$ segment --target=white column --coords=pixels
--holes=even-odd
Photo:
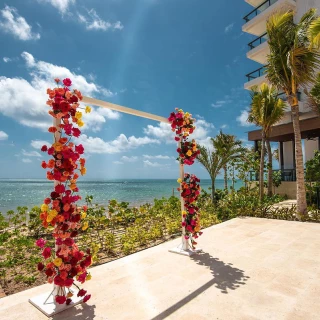
[[[187,250],[189,249],[188,244],[188,240],[185,239],[186,230],[185,227],[182,226],[182,248],[183,250]],[[185,202],[182,196],[181,197],[182,187],[182,183],[180,183],[180,194],[181,208],[181,212],[182,222],[184,222],[184,218],[183,217],[182,212],[185,211]],[[182,182],[184,179],[184,165],[180,163],[179,165],[180,167],[180,178]],[[179,146],[181,149],[181,143],[180,141]]]
[[[315,140],[305,140],[304,142],[305,160],[306,162],[314,157],[314,151],[318,150],[319,146],[318,138],[313,139]]]

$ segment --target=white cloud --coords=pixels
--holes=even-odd
[[[229,24],[228,26],[226,26],[224,31],[226,32],[224,33],[229,33],[233,28],[234,27],[234,23]]]
[[[2,17],[0,20],[0,29],[8,33],[12,34],[17,38],[24,41],[29,40],[35,40],[40,39],[40,33],[32,33],[32,28],[27,22],[24,17],[20,16],[16,8],[12,7],[6,5],[5,8],[0,11]]]
[[[26,163],[30,163],[33,161],[30,159],[26,158],[22,158],[22,162]]]
[[[43,61],[37,61],[29,52],[23,52],[21,55],[26,64],[31,78],[30,82],[22,78],[8,78],[0,75],[0,94],[1,98],[0,111],[3,115],[10,117],[14,119],[23,125],[40,129],[46,131],[52,122],[52,118],[48,114],[48,107],[45,102],[47,101],[48,97],[46,93],[47,88],[54,86],[53,79],[57,77],[61,79],[68,77],[73,81],[74,87],[80,90],[85,96],[92,96],[105,93],[106,89],[92,82],[88,82],[84,76],[73,73],[65,67],[59,66]],[[92,128],[96,131],[101,129],[101,127],[106,121],[106,119],[117,119],[121,116],[116,112],[100,108],[96,109],[94,107],[91,114],[84,114],[85,125],[82,129]],[[6,107],[10,105],[10,108]]]
[[[246,127],[253,125],[251,124],[247,121],[248,117],[249,114],[247,110],[242,110],[240,116],[239,115],[236,119],[242,127],[243,126],[248,126]]]
[[[126,157],[128,156],[122,156],[121,159],[123,162],[135,162],[139,159],[138,158],[137,156]]]
[[[0,131],[0,141],[3,140],[7,140],[8,138],[8,134],[3,131]]]
[[[70,5],[75,3],[77,1],[75,0],[37,0],[40,2],[45,3],[49,3],[60,11],[61,14],[64,14]]]
[[[114,164],[120,165],[125,164],[123,162],[119,161],[113,161]]]
[[[45,145],[48,147],[50,147],[52,144],[46,141],[42,140],[32,140],[31,142],[31,146],[36,149],[41,149],[42,146]]]
[[[23,149],[22,150],[22,155],[28,157],[42,157],[40,153],[36,151],[29,151],[29,152]]]
[[[221,125],[221,129],[224,129],[230,127],[226,124],[222,124],[224,125]]]
[[[219,108],[228,103],[230,103],[233,101],[229,99],[227,100],[219,100],[214,103],[213,103],[210,105],[214,108]]]
[[[100,18],[100,17],[94,9],[90,9],[92,10],[88,10],[86,15],[85,15],[78,13],[78,21],[83,24],[85,25],[87,30],[100,30],[104,31],[113,30],[122,30],[124,27],[120,21],[114,22],[116,23],[111,23]]]
[[[134,149],[144,145],[159,143],[159,141],[152,139],[148,137],[139,137],[131,136],[127,138],[124,134],[120,134],[115,140],[109,141],[105,141],[100,138],[96,137],[89,137],[84,134],[76,139],[76,143],[81,143],[84,145],[86,153],[107,154],[113,154],[127,151],[130,149]]]
[[[146,159],[156,159],[167,160],[172,159],[172,158],[166,155],[144,155],[142,156]]]
[[[145,166],[154,167],[159,167],[168,166],[166,163],[166,165],[155,162],[152,162],[148,160],[144,160],[143,162]]]
[[[156,137],[157,139],[166,143],[173,143],[171,144],[178,143],[174,139],[175,134],[176,133],[172,132],[170,124],[164,123],[161,122],[158,126],[148,125],[147,128],[144,128],[144,133],[150,136]],[[214,125],[202,119],[200,119],[195,122],[196,129],[192,135],[191,138],[196,140],[198,144],[207,146],[210,141],[210,132],[214,129]]]
[[[7,57],[3,57],[3,61],[6,63],[10,62],[11,60],[11,59]]]

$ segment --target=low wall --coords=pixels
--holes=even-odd
[[[288,197],[288,199],[296,199],[296,182],[294,181],[283,181],[279,187],[274,189],[277,194],[284,196],[285,195],[289,196]]]
[[[274,186],[272,189],[273,193],[275,189],[275,193],[283,196],[287,195],[288,199],[296,199],[296,182],[294,181],[282,181],[281,185],[277,188],[274,189]],[[258,182],[250,182],[251,186],[253,186],[256,184],[258,184]],[[267,189],[265,187],[265,193],[267,193]]]

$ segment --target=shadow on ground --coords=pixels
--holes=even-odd
[[[91,306],[86,304],[82,304],[77,306],[76,306],[66,310],[52,317],[52,320],[65,320],[69,319],[82,320],[91,320],[95,318],[95,310],[96,306],[95,305]]]
[[[228,290],[234,290],[241,286],[239,285],[244,285],[249,277],[245,275],[243,270],[236,268],[230,263],[225,263],[217,258],[213,257],[208,253],[200,253],[190,258],[198,264],[209,268],[214,278],[213,284],[216,288],[220,289],[222,293],[227,294]]]
[[[224,294],[229,294],[228,290],[235,290],[241,286],[241,285],[245,285],[249,277],[244,274],[244,271],[234,267],[231,263],[225,263],[217,258],[212,257],[209,253],[199,253],[191,257],[191,259],[200,265],[209,268],[212,274],[213,278],[209,281],[190,294],[159,314],[150,320],[160,320],[165,319],[204,292],[213,285],[220,290]]]

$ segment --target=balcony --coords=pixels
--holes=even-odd
[[[266,70],[265,66],[262,67],[246,75],[247,79],[247,81],[244,85],[244,88],[248,90],[249,90],[254,86],[259,85],[263,82],[267,82],[265,71]]]
[[[258,6],[263,2],[266,0],[245,0],[248,4],[256,8]]]
[[[243,18],[245,22],[242,28],[243,31],[258,36],[266,32],[266,22],[269,17],[276,12],[284,12],[290,10],[295,10],[297,5],[295,0],[268,0],[263,2]]]
[[[282,169],[277,170],[273,170],[273,172],[281,172],[281,181],[296,181],[296,170],[294,169]],[[259,173],[254,171],[250,171],[249,174],[249,181],[259,181]],[[267,174],[267,171],[264,171],[264,176],[268,175]]]
[[[255,61],[263,65],[267,63],[267,56],[270,52],[267,40],[269,38],[268,37],[267,33],[263,33],[263,34],[252,41],[248,44],[248,47],[247,58]]]

